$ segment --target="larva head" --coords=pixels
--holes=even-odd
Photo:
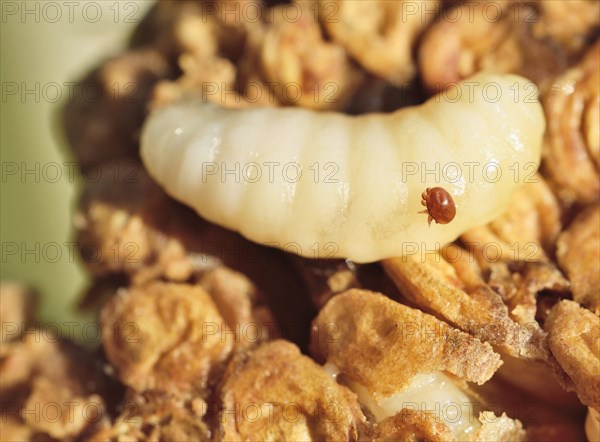
[[[444,188],[438,187],[433,188],[427,188],[426,191],[422,193],[422,199],[421,203],[428,209],[421,213],[428,213],[428,221],[430,225],[433,219],[438,224],[447,224],[453,220],[456,214],[456,207],[452,196]]]

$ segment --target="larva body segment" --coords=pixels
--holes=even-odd
[[[295,108],[227,109],[198,100],[188,99],[154,111],[147,120],[142,132],[141,153],[147,169],[170,195],[195,209],[204,218],[240,233],[254,241],[274,246],[309,257],[328,258],[341,257],[366,262],[438,248],[453,240],[470,227],[486,223],[506,208],[512,192],[539,164],[545,122],[534,85],[519,76],[480,74],[419,106],[402,109],[393,113],[354,116]],[[456,206],[456,216],[449,224],[429,226],[422,214],[421,195],[425,188],[443,187],[452,197]]]

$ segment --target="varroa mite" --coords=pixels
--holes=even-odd
[[[456,207],[452,196],[444,189],[440,187],[436,187],[432,188],[427,188],[422,194],[422,205],[426,207],[426,209],[418,213],[423,213],[428,214],[428,222],[430,226],[433,219],[438,224],[447,224],[453,220],[456,214]]]

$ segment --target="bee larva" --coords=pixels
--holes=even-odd
[[[525,174],[512,174],[515,167],[526,169],[539,164],[545,121],[534,85],[525,79],[514,75],[494,75],[481,73],[418,106],[401,109],[393,113],[352,116],[331,112],[320,112],[299,108],[269,108],[227,109],[191,97],[154,111],[146,120],[141,137],[141,154],[148,171],[170,195],[193,208],[207,220],[239,232],[251,240],[312,258],[349,258],[358,262],[368,262],[411,253],[419,249],[434,250],[453,240],[468,228],[488,222],[506,208],[511,194]],[[443,188],[460,209],[449,224],[428,226],[419,214],[423,188]]]

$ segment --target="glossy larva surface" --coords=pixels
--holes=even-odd
[[[376,394],[370,394],[364,386],[353,381],[348,382],[350,388],[356,393],[361,404],[367,406],[374,417],[378,422],[397,413],[401,410],[406,408],[418,411],[430,411],[442,422],[447,425],[459,440],[463,440],[465,436],[477,430],[481,425],[478,419],[479,412],[466,394],[457,387],[448,376],[441,372],[423,373],[416,375],[409,386],[400,392],[387,397]]]
[[[511,192],[538,167],[545,122],[534,85],[519,76],[480,74],[419,106],[402,109],[391,114],[371,114],[355,116],[296,108],[269,108],[227,109],[195,99],[187,99],[154,111],[144,125],[141,141],[141,156],[150,173],[170,195],[193,208],[204,218],[240,233],[252,240],[313,258],[342,257],[364,262],[413,253],[415,249],[441,247],[471,227],[485,223],[506,209]],[[427,188],[442,187],[452,196],[456,206],[456,216],[449,224],[429,226],[421,211],[421,193]]]

